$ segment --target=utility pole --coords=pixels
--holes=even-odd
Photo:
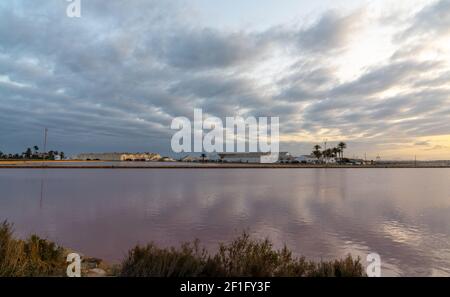
[[[44,147],[43,156],[43,160],[45,160],[46,152],[47,140],[47,136],[48,130],[46,127],[44,130]]]

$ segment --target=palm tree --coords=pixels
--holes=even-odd
[[[313,150],[313,155],[316,157],[319,162],[322,156],[322,152],[319,150],[315,150],[314,152]]]
[[[35,145],[34,147],[33,147],[36,154],[37,154],[38,150],[39,152],[39,147]]]
[[[339,148],[341,152],[341,159],[345,158],[344,157],[344,149],[348,148],[347,147],[346,143],[342,142],[341,141],[338,145]]]
[[[201,154],[202,162],[204,163],[205,162],[206,154],[204,153]]]
[[[341,151],[339,147],[337,146],[338,147],[334,147],[331,149],[332,157],[334,157],[336,161],[336,162],[340,161],[340,155]]]
[[[338,157],[341,151],[340,152],[340,148],[336,147],[332,148],[333,157],[336,157],[334,158]]]
[[[54,160],[54,156],[56,155],[54,151],[52,150],[48,152],[48,157],[50,160]]]
[[[31,159],[32,155],[32,151],[31,148],[27,148],[26,153],[25,151],[25,155],[27,159]]]
[[[326,163],[328,163],[328,159],[332,157],[333,155],[332,149],[327,149],[322,152],[324,153],[322,153],[326,160]]]
[[[313,154],[318,160],[319,161],[322,156],[323,155],[321,151],[320,152],[321,146],[319,145],[315,145],[314,148]]]

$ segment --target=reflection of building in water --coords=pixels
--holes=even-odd
[[[161,159],[161,155],[154,153],[84,153],[77,155],[77,159],[82,160],[86,160],[113,161],[157,161]]]

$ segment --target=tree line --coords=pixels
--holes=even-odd
[[[66,157],[65,156],[64,152],[62,152],[51,150],[47,152],[39,152],[39,147],[35,145],[33,148],[27,148],[23,153],[6,154],[0,151],[0,159],[23,159],[30,160],[37,159],[54,160],[58,158],[58,155],[61,160],[62,160]]]
[[[336,158],[340,160],[338,161],[343,161],[344,159],[344,151],[347,147],[347,144],[343,142],[340,142],[336,147],[330,148],[324,150],[320,150],[323,148],[319,145],[315,145],[312,154],[318,161],[322,161],[323,159],[327,160],[331,158]]]

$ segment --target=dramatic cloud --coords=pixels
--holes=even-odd
[[[87,151],[157,151],[170,155],[171,119],[177,116],[193,117],[193,107],[202,108],[207,114],[221,117],[239,115],[280,116],[282,148],[297,154],[308,153],[313,145],[326,139],[330,142],[345,141],[349,143],[349,153],[362,155],[365,151],[373,158],[380,153],[385,158],[410,158],[415,154],[425,158],[450,158],[450,1],[443,0],[425,4],[421,1],[405,6],[400,13],[382,5],[378,12],[370,6],[362,6],[355,10],[337,10],[323,11],[307,18],[300,18],[259,30],[243,27],[238,30],[205,25],[190,1],[118,1],[82,0],[82,19],[71,19],[64,14],[68,3],[64,0],[40,1],[22,1],[0,3],[0,152],[20,151],[41,142],[43,127],[49,128],[51,148],[72,153]],[[283,4],[274,1],[274,6]]]

